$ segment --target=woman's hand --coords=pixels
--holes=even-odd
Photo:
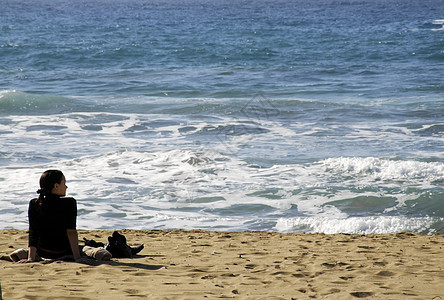
[[[35,261],[29,258],[27,259],[23,259],[16,262],[17,263],[18,263],[22,264],[35,262]]]
[[[22,263],[20,264],[36,262],[36,256],[37,248],[33,246],[30,246],[28,252],[28,258],[26,259],[22,259],[17,261],[16,263]]]

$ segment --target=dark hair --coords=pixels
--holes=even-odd
[[[44,202],[45,198],[49,195],[50,195],[56,183],[60,184],[62,181],[64,177],[64,175],[61,171],[57,170],[48,170],[44,172],[43,173],[40,178],[40,189],[36,192],[39,194],[39,198],[37,200],[38,203],[41,207]]]

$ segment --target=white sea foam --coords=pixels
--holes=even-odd
[[[10,93],[14,93],[17,91],[13,90],[1,90],[0,93],[0,99],[4,97],[4,96],[10,94]]]
[[[433,224],[438,221],[444,221],[444,217],[439,219],[430,217],[412,217],[412,218],[401,216],[373,216],[369,217],[353,217],[337,219],[338,218],[317,217],[280,218],[275,227],[276,231],[287,232],[300,231],[308,233],[324,233],[328,234],[337,233],[364,234],[393,233],[401,232],[405,231],[410,232],[423,232],[432,233],[435,231],[427,229]]]
[[[26,214],[28,201],[36,195],[38,179],[42,170],[48,168],[62,169],[67,177],[68,194],[78,199],[79,217],[78,223],[81,228],[111,229],[116,228],[196,228],[233,230],[263,228],[282,231],[301,230],[327,232],[351,232],[355,233],[386,232],[401,230],[422,230],[422,226],[428,226],[433,220],[426,218],[410,218],[387,216],[368,216],[366,210],[375,207],[381,213],[394,213],[406,207],[408,201],[415,201],[420,196],[413,193],[406,194],[401,190],[384,195],[384,186],[389,186],[393,180],[408,178],[407,186],[414,186],[442,178],[442,164],[407,161],[395,161],[373,158],[335,158],[307,164],[275,165],[267,168],[251,165],[240,159],[211,151],[179,150],[152,152],[122,150],[108,153],[63,160],[49,164],[21,167],[8,167],[0,170],[0,193],[11,195],[6,199],[0,200],[2,204],[0,228],[26,228]],[[379,184],[379,190],[354,190],[367,176],[369,185]],[[353,178],[352,189],[344,188],[344,181],[337,182],[337,173]],[[348,207],[341,204],[344,199],[350,202],[351,210],[361,209],[363,216],[349,216]],[[362,199],[375,199],[375,204],[358,201]],[[286,217],[290,212],[304,217],[290,218]],[[374,178],[385,178],[381,182]]]
[[[338,158],[331,158],[321,161],[321,162],[325,167],[333,172],[339,173],[345,176],[357,176],[360,178],[367,178],[373,180],[412,181],[421,182],[421,181],[429,183],[435,180],[444,180],[444,163],[438,162],[403,161],[397,160],[384,159],[372,157],[358,158],[360,157],[342,157]]]
[[[383,214],[395,214],[402,209],[410,209],[411,202],[427,200],[426,189],[431,188],[438,190],[444,178],[444,163],[369,157],[341,157],[293,162],[286,154],[296,149],[302,153],[318,151],[312,142],[313,136],[322,139],[328,129],[297,122],[285,128],[278,122],[263,120],[253,122],[220,116],[207,121],[153,114],[76,112],[67,114],[28,116],[19,115],[3,117],[0,121],[0,130],[4,138],[0,158],[8,162],[0,171],[0,193],[11,196],[0,200],[0,228],[25,228],[28,199],[36,196],[38,179],[43,169],[54,168],[63,170],[68,180],[68,194],[78,200],[79,214],[78,227],[103,229],[124,228],[216,228],[232,230],[247,229],[281,230],[282,226],[274,226],[278,218],[306,216],[340,220],[370,218],[373,210]],[[370,127],[342,128],[351,140],[370,136]],[[350,223],[350,231],[360,232],[360,222]],[[399,133],[413,139],[415,134],[412,130]],[[261,155],[268,157],[265,163],[260,162]],[[278,147],[291,144],[289,149]],[[38,145],[52,145],[43,148]]]
[[[436,25],[440,25],[443,27],[439,28],[433,28],[432,31],[440,31],[444,30],[444,19],[436,19],[438,20],[434,20],[432,23],[432,24]]]

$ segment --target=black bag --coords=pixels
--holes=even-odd
[[[105,249],[109,251],[112,255],[112,257],[117,258],[132,258],[132,256],[138,253],[144,248],[143,244],[137,247],[131,247],[127,245],[126,237],[124,235],[120,234],[116,231],[114,231],[112,236],[108,237],[108,242],[109,242],[105,247]]]
[[[85,238],[83,238],[84,242],[85,242],[85,246],[89,246],[94,248],[101,247],[105,247],[104,243],[98,242],[97,242],[94,240],[88,240]]]

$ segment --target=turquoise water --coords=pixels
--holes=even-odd
[[[444,83],[444,8],[440,1],[197,1],[165,1],[115,0],[83,1],[45,0],[29,1],[3,0],[0,18],[0,193],[0,228],[26,228],[27,203],[34,195],[40,173],[47,168],[60,168],[66,173],[69,194],[79,201],[79,227],[115,229],[125,228],[254,230],[363,233],[409,231],[432,233],[444,227]]]

